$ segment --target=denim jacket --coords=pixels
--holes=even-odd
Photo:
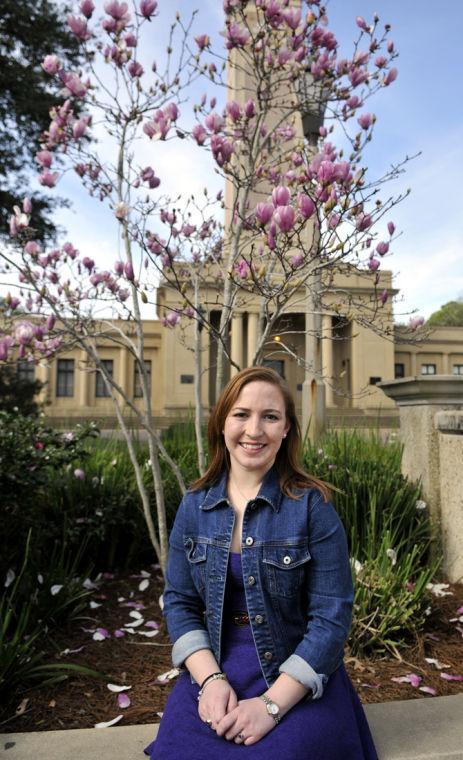
[[[272,468],[265,477],[258,495],[247,504],[243,520],[242,541],[242,564],[248,614],[263,675],[269,687],[281,673],[286,673],[310,690],[313,698],[320,698],[329,676],[342,662],[343,650],[350,626],[353,597],[352,578],[344,529],[334,507],[315,489],[302,490],[298,499],[287,498],[281,491],[277,473]],[[174,666],[180,667],[188,656],[201,649],[211,648],[219,665],[221,660],[221,636],[228,561],[235,515],[227,496],[227,473],[210,489],[187,492],[180,505],[171,534],[164,596],[164,613],[173,645],[172,656]]]

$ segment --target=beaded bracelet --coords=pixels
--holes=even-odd
[[[222,672],[217,672],[212,674],[211,674],[205,678],[200,687],[197,697],[198,701],[202,695],[204,690],[206,686],[210,681],[217,680],[224,680],[228,681],[227,675]]]

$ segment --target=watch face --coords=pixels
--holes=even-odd
[[[272,715],[274,715],[278,714],[279,710],[279,708],[276,704],[272,702],[269,706],[269,711],[270,711]]]

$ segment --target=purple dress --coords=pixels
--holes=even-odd
[[[256,744],[246,746],[221,738],[199,718],[197,698],[198,686],[192,682],[188,672],[184,672],[179,678],[168,699],[156,739],[144,750],[151,760],[239,760],[281,760],[285,758],[296,760],[377,760],[377,755],[362,706],[343,665],[330,676],[321,699],[300,702],[285,715],[281,722]],[[239,699],[256,697],[266,691],[267,686],[262,674],[250,625],[237,625],[224,617],[222,669],[226,674]],[[229,562],[224,610],[246,611],[246,604],[241,565],[241,555],[232,553]]]

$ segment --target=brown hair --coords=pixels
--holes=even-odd
[[[191,490],[199,490],[217,482],[224,470],[229,470],[229,459],[223,435],[225,420],[245,385],[255,381],[267,382],[277,387],[280,391],[284,400],[286,417],[289,427],[287,435],[283,440],[275,460],[275,467],[279,475],[281,488],[284,494],[291,498],[298,498],[294,489],[317,488],[327,501],[330,497],[330,490],[327,484],[305,472],[300,462],[301,448],[301,430],[297,417],[293,398],[285,381],[271,368],[259,366],[245,369],[236,374],[226,385],[211,414],[208,425],[209,465],[204,475],[191,484]]]

